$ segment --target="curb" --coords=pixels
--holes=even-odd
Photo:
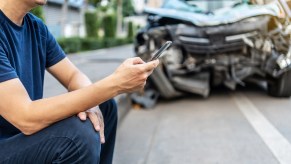
[[[115,99],[118,106],[118,124],[120,125],[121,123],[124,119],[132,107],[132,103],[131,101],[130,94],[122,94],[117,96],[113,99]]]

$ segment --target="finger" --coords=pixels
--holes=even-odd
[[[159,64],[159,59],[157,59],[149,62],[148,63],[148,64],[152,64],[155,69]]]
[[[145,62],[139,57],[133,57],[135,58],[131,58],[134,65],[139,64],[144,64]]]
[[[146,80],[142,85],[142,89],[143,91],[146,85]]]
[[[99,132],[100,136],[100,140],[102,144],[105,143],[105,139],[104,130],[104,125],[100,130]]]
[[[80,114],[79,112],[77,116],[81,119],[79,120],[85,121],[87,117],[87,114],[84,112],[80,112]]]
[[[151,61],[147,63],[140,65],[140,68],[141,66],[143,70],[147,72],[149,72],[156,68],[158,66],[159,62],[159,60],[153,60],[155,61]]]
[[[94,112],[87,112],[89,118],[92,123],[92,125],[93,125],[95,130],[98,131],[100,131],[100,125],[98,117]]]
[[[98,117],[101,128],[100,126],[100,135],[101,143],[105,143],[105,141],[104,128],[105,128],[103,116],[101,111],[100,110],[96,110],[98,111],[96,112]]]

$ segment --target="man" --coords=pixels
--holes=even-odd
[[[157,60],[149,63],[145,63],[139,58],[134,58],[128,59],[120,66],[116,70],[113,74],[97,82],[93,83],[70,62],[66,57],[54,38],[43,23],[33,15],[28,13],[31,9],[39,5],[44,5],[47,0],[0,0],[0,148],[0,163],[26,163],[30,164],[35,163],[82,163],[86,164],[101,163],[112,163],[117,118],[116,113],[116,104],[111,98],[121,93],[136,91],[143,88],[147,78],[158,64]],[[43,99],[43,83],[45,68],[63,85],[68,89],[68,93],[54,97]],[[104,117],[105,130],[103,124],[102,113]],[[100,106],[101,111],[94,106]]]

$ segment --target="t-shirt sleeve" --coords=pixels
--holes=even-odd
[[[67,56],[65,54],[64,52],[60,46],[57,42],[56,40],[48,30],[46,27],[47,33],[47,43],[46,60],[46,68],[50,67],[56,64]]]
[[[17,74],[15,70],[11,65],[9,60],[8,59],[7,55],[4,50],[2,46],[0,44],[0,83],[2,82],[16,78],[18,78]]]

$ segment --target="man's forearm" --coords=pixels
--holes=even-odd
[[[77,90],[88,86],[92,84],[92,82],[86,75],[79,71],[77,71],[72,77],[69,82],[67,87],[66,85],[66,87],[69,92]]]
[[[85,111],[100,104],[101,103],[117,95],[118,94],[118,90],[114,84],[113,80],[111,76],[110,76],[102,80],[84,88],[70,92],[65,94],[50,98],[42,99],[43,100],[34,101],[30,104],[29,111],[34,114],[30,116],[30,121],[35,122],[35,128],[31,131],[37,131],[46,127],[53,123],[71,116],[83,111]],[[76,86],[82,87],[80,84]],[[39,117],[43,120],[38,120]],[[83,83],[84,85],[87,83]],[[75,88],[70,88],[73,89]]]

